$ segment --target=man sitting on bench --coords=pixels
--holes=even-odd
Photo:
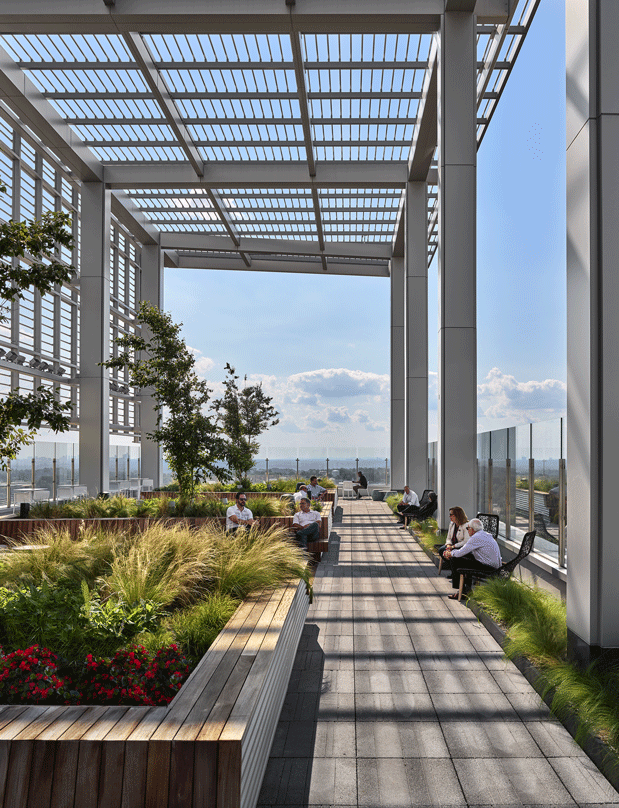
[[[409,515],[411,518],[417,514],[419,509],[419,500],[417,494],[411,490],[409,486],[405,484],[402,499],[396,507],[397,510],[400,514],[399,520],[402,524],[402,528],[406,528]]]
[[[320,528],[321,514],[317,511],[311,509],[310,499],[304,498],[300,502],[300,509],[293,518],[292,528],[295,533],[295,537],[298,543],[305,549],[307,549],[308,541],[318,541],[320,532]]]

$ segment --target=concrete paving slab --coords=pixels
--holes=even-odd
[[[568,808],[619,805],[619,796],[555,718],[471,611],[446,597],[452,591],[450,582],[437,576],[435,567],[416,543],[399,531],[385,504],[366,500],[343,503],[343,521],[337,525],[338,540],[316,570],[315,599],[305,624],[257,808],[411,808],[435,807]]]

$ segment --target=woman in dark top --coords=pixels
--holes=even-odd
[[[357,499],[361,499],[361,495],[358,493],[360,489],[367,489],[367,480],[365,476],[361,472],[357,472],[358,478],[357,484],[353,486]]]

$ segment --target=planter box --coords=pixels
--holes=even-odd
[[[0,706],[0,801],[11,808],[102,808],[106,806],[133,808],[255,808],[308,606],[305,584],[301,582],[248,599],[239,608],[168,707],[45,706]]]
[[[197,498],[205,497],[211,497],[221,499],[227,498],[232,505],[235,497],[235,492],[205,492],[197,494]],[[268,491],[263,492],[244,492],[248,499],[264,497],[280,499],[285,492]],[[174,498],[178,496],[178,492],[160,491],[148,491],[141,494],[142,499],[158,498],[163,497]],[[333,508],[337,507],[338,497],[336,489],[330,489],[325,492],[324,501],[333,503]]]
[[[94,526],[112,531],[117,530],[136,532],[142,531],[159,520],[147,518],[73,519],[23,519],[15,518],[0,520],[0,545],[7,545],[9,541],[27,543],[29,537],[42,528],[48,528],[60,530],[65,529],[69,531],[72,538],[77,538],[85,527]],[[308,549],[309,553],[319,553],[328,551],[328,541],[332,526],[332,508],[330,503],[324,505],[321,513],[320,540],[309,544]],[[163,520],[170,524],[183,523],[195,527],[214,522],[225,527],[225,517],[173,517]],[[259,521],[262,526],[280,525],[291,528],[293,516],[279,517],[262,517]]]

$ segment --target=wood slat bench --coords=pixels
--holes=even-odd
[[[253,808],[256,803],[309,603],[305,583],[299,582],[247,599],[239,608],[168,707],[108,707],[102,706],[42,707],[0,706],[0,805],[4,808],[192,808]]]

